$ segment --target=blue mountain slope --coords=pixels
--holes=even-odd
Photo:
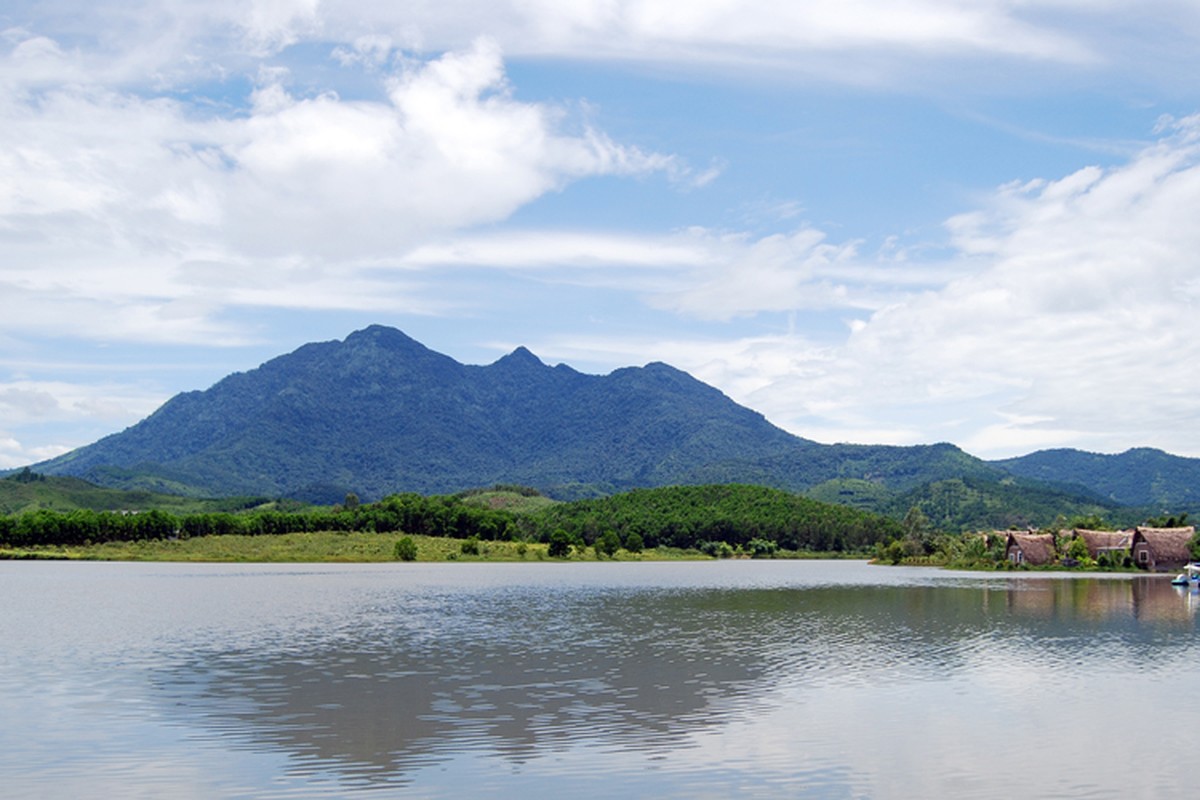
[[[587,486],[599,491],[676,483],[699,468],[777,456],[812,444],[787,433],[685,373],[662,364],[618,370],[607,376],[585,375],[564,366],[548,367],[523,347],[488,366],[467,366],[434,352],[396,330],[375,325],[340,341],[310,344],[248,372],[231,375],[209,389],[178,395],[136,426],[38,466],[43,473],[78,475],[105,485],[146,485],[215,494],[327,495],[352,490],[367,498],[396,491],[445,492],[498,482],[520,482],[542,487]]]

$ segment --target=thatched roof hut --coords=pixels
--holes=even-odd
[[[1135,529],[1132,539],[1131,552],[1134,562],[1140,567],[1157,572],[1173,571],[1183,568],[1191,559],[1191,542],[1196,530],[1192,526],[1178,528],[1157,528],[1139,527]]]
[[[1027,564],[1033,566],[1039,566],[1053,563],[1057,558],[1053,534],[1047,533],[1019,532],[1011,531],[1007,533],[1006,558],[1016,564]]]
[[[1073,529],[1070,533],[1071,538],[1078,538],[1084,541],[1090,557],[1095,559],[1104,553],[1128,553],[1132,545],[1133,530],[1117,531],[1101,531],[1082,529]]]

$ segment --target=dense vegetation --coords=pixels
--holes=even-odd
[[[1053,484],[1083,486],[1114,502],[1129,506],[1143,506],[1163,508],[1200,508],[1200,459],[1179,457],[1155,449],[1136,448],[1117,455],[1106,455],[1067,449],[1047,450],[994,463],[1013,474]]]
[[[537,517],[539,531],[562,530],[577,541],[590,544],[610,530],[624,542],[635,535],[646,547],[668,546],[681,548],[704,547],[706,543],[723,543],[739,548],[758,540],[785,550],[808,550],[828,552],[862,551],[883,539],[900,534],[901,528],[896,521],[848,507],[828,504],[767,487],[724,484],[637,490],[605,498],[567,503],[549,508]]]
[[[1073,569],[1088,571],[1140,571],[1127,551],[1104,553],[1092,558],[1084,541],[1070,536],[1070,530],[1077,528],[1093,530],[1100,529],[1095,518],[1084,518],[1065,521],[1054,528],[1054,548],[1056,555],[1054,563],[1039,567],[1014,564],[1008,560],[1006,551],[1007,531],[979,532],[961,535],[937,534],[924,527],[924,518],[914,511],[915,515],[905,520],[905,536],[875,545],[874,557],[884,564],[932,565],[958,569],[986,570]],[[1152,518],[1141,521],[1149,527],[1173,527],[1185,525],[1188,514],[1178,517]],[[1200,537],[1193,536],[1191,547],[1192,558],[1200,561]]]
[[[510,539],[518,533],[512,514],[468,505],[449,497],[425,497],[411,494],[392,496],[379,503],[288,511],[258,509],[240,513],[208,512],[178,515],[157,509],[141,512],[93,511],[86,508],[64,513],[42,509],[10,517],[0,517],[0,546],[21,547],[197,537],[213,535],[268,535],[316,531],[395,532],[453,538]]]
[[[921,510],[933,530],[952,533],[986,530],[1022,529],[1049,525],[1059,517],[1083,517],[1090,516],[1117,522],[1128,516],[1118,504],[1098,497],[1078,488],[1071,492],[1057,490],[1022,479],[1007,478],[1000,480],[977,477],[967,477],[931,482],[897,496],[879,510],[899,519],[914,507]],[[1131,514],[1141,519],[1143,513],[1138,509]]]
[[[136,513],[80,509],[64,513],[44,509],[0,518],[0,547],[19,548],[192,538],[219,535],[259,536],[321,531],[337,531],[462,539],[464,555],[488,541],[523,541],[547,544],[550,556],[591,548],[598,555],[613,556],[619,549],[634,553],[651,547],[696,548],[714,555],[729,555],[737,551],[762,556],[789,550],[864,552],[881,541],[898,536],[902,528],[892,520],[841,506],[833,506],[764,487],[721,485],[640,490],[599,500],[530,505],[522,513],[488,502],[480,503],[478,494],[450,496],[393,495],[377,503],[347,502],[336,507],[289,511],[255,509],[238,513],[211,512],[176,515],[158,509]],[[402,537],[396,557],[406,559],[413,555]]]

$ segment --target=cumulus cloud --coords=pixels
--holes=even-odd
[[[228,222],[237,247],[256,253],[304,252],[344,258],[367,258],[396,253],[436,232],[503,219],[522,205],[579,177],[604,174],[637,174],[664,168],[672,160],[616,144],[599,131],[587,128],[575,135],[559,133],[556,110],[515,101],[508,92],[499,50],[491,41],[479,40],[469,51],[449,54],[391,78],[386,103],[350,103],[331,96],[300,100],[274,95],[245,124],[231,123],[230,142],[223,151],[232,161],[233,186],[228,193]]]
[[[397,256],[425,239],[451,230],[504,219],[521,206],[572,181],[596,175],[631,175],[676,169],[675,159],[616,143],[600,131],[554,107],[515,100],[508,86],[499,49],[490,40],[478,40],[467,50],[400,67],[385,77],[385,99],[349,102],[329,93],[297,98],[270,72],[247,113],[217,118],[197,114],[176,99],[139,96],[94,86],[65,86],[38,92],[0,95],[0,169],[7,179],[0,186],[0,284],[5,286],[1,327],[40,328],[34,310],[85,305],[76,322],[110,320],[104,332],[115,338],[140,335],[142,322],[155,326],[157,336],[182,339],[212,337],[214,313],[231,304],[358,308],[385,302],[404,308],[404,285],[382,286],[344,267]],[[221,273],[219,284],[202,276]]]
[[[800,354],[794,358],[752,359],[736,349],[707,368],[698,355],[685,359],[733,388],[765,377],[770,391],[737,389],[735,393],[794,430],[829,440],[910,442],[939,438],[958,442],[977,452],[1008,455],[1055,443],[1109,451],[1137,442],[1180,452],[1200,453],[1200,435],[1191,431],[1200,380],[1188,366],[1200,360],[1200,232],[1193,222],[1200,214],[1200,117],[1172,122],[1171,133],[1123,165],[1109,168],[1088,167],[1062,178],[1002,186],[982,208],[947,221],[958,254],[955,277],[939,287],[903,295],[852,327],[843,345],[815,353],[810,343],[790,337],[742,341],[741,349]],[[696,351],[712,353],[707,342]]]

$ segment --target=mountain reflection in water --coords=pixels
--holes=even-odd
[[[171,715],[252,747],[279,747],[308,763],[333,766],[359,781],[403,782],[405,772],[467,750],[485,751],[518,764],[583,742],[646,755],[687,746],[689,733],[752,714],[783,684],[816,692],[822,685],[885,684],[952,674],[967,662],[1009,651],[1009,642],[1040,650],[1038,661],[1048,668],[1110,657],[1115,646],[1136,665],[1142,645],[1155,640],[1136,621],[1189,622],[1194,608],[1165,580],[1145,577],[1128,580],[1019,580],[1002,587],[832,587],[736,590],[722,589],[635,590],[512,588],[497,592],[460,591],[415,597],[402,592],[389,602],[358,610],[355,624],[330,633],[317,630],[243,650],[196,650],[153,677]],[[1043,625],[1064,618],[1081,627],[1070,633]]]
[[[666,796],[993,796],[999,778],[1021,796],[1127,796],[1134,785],[1153,794],[1173,779],[1127,777],[1114,765],[1090,765],[1088,776],[1060,774],[1061,752],[1026,758],[1023,778],[1009,775],[1003,764],[1039,736],[1075,758],[1097,746],[1156,729],[1159,711],[1196,678],[1195,596],[1160,577],[1081,578],[969,575],[835,562],[683,565],[498,565],[494,567],[299,568],[86,566],[63,581],[44,565],[0,565],[0,599],[8,601],[0,633],[12,645],[0,659],[0,713],[8,721],[0,739],[0,776],[20,765],[29,797],[45,794],[32,765],[53,763],[56,779],[71,770],[71,754],[44,755],[55,732],[13,693],[51,685],[64,700],[59,725],[103,729],[138,757],[136,742],[178,730],[187,750],[175,755],[211,782],[199,794],[273,796],[408,792],[421,796],[633,793]],[[284,758],[266,773],[221,777],[238,752]],[[55,592],[54,614],[36,620],[38,587]],[[1190,728],[1171,740],[1181,753],[1200,745]],[[81,752],[78,769],[96,782],[97,767]],[[1140,700],[1129,699],[1128,681],[1139,676]],[[158,774],[155,791],[172,784]],[[107,713],[120,699],[124,715]]]

